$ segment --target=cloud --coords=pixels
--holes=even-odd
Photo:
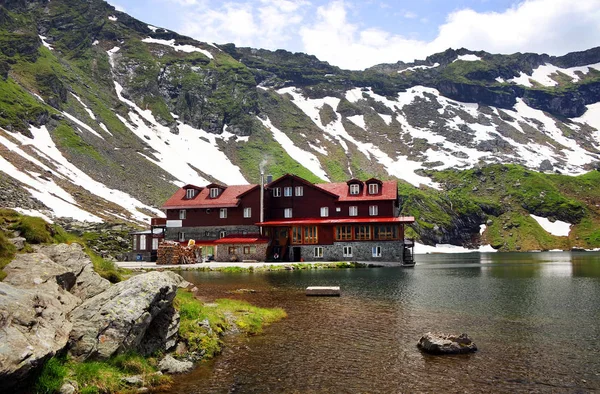
[[[347,11],[349,5],[341,0],[335,0],[317,8],[316,19],[299,30],[305,51],[342,68],[360,69],[380,63],[392,63],[399,60],[410,61],[450,48],[465,47],[474,50],[483,50],[494,53],[534,52],[558,55],[573,51],[583,50],[600,45],[600,8],[597,0],[526,0],[511,7],[502,12],[477,12],[470,9],[462,9],[449,14],[444,24],[440,26],[436,37],[430,41],[412,39],[375,28],[362,28],[348,20]]]
[[[294,35],[298,25],[303,21],[302,10],[308,3],[303,0],[259,0],[261,1],[239,3],[227,2],[215,8],[199,7],[193,11],[187,13],[183,20],[181,32],[202,41],[222,43],[232,42],[239,46],[248,46],[271,49],[285,48]],[[173,0],[178,1],[191,2],[196,0]]]

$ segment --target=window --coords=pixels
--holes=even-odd
[[[305,226],[304,229],[304,243],[307,244],[314,244],[318,243],[318,234],[317,227],[315,226]]]
[[[378,214],[378,206],[376,205],[373,205],[369,206],[369,215],[372,216],[377,216]]]
[[[248,208],[244,208],[244,214],[243,212],[244,218],[250,218],[251,216],[251,207],[246,207]]]
[[[135,235],[133,237],[133,250],[138,250],[138,237],[139,236]]]
[[[219,236],[219,238],[223,238],[227,235],[226,231],[220,231]]]
[[[371,227],[368,225],[356,225],[354,229],[354,232],[355,240],[367,240],[371,239]]]
[[[379,246],[376,246],[372,247],[372,257],[381,257],[381,247]]]
[[[210,191],[210,198],[217,198],[219,195],[219,188],[211,188]]]
[[[314,250],[314,257],[317,258],[323,258],[323,247],[315,247]]]
[[[243,253],[245,254],[249,254],[256,253],[256,246],[244,246],[243,249]]]
[[[209,231],[205,231],[204,235],[205,237],[209,237],[210,236],[210,232]]]
[[[360,191],[360,185],[358,184],[351,184],[350,187],[350,194],[353,195],[358,195]]]
[[[374,239],[381,240],[392,240],[398,238],[398,226],[392,225],[382,225],[378,226],[374,226],[373,232],[374,234]]]
[[[295,195],[298,196],[303,196],[303,186],[296,186],[295,189]]]
[[[341,212],[341,207],[336,207],[336,212]]]
[[[284,187],[284,196],[287,197],[291,197],[292,195],[292,187]]]
[[[356,206],[350,206],[349,209],[349,216],[357,216],[358,214],[358,207]]]
[[[227,208],[221,208],[220,211],[220,216],[218,217],[223,218],[227,218]]]
[[[293,227],[292,230],[292,243],[295,244],[302,244],[302,228],[300,227]]]
[[[292,218],[292,208],[285,208],[284,211],[284,218]]]
[[[341,241],[348,240],[352,240],[352,226],[348,225],[343,225],[345,226],[337,226],[336,229],[336,240]]]
[[[228,254],[238,254],[239,252],[238,247],[232,246],[231,245],[228,249]]]
[[[186,199],[193,199],[195,196],[195,190],[193,189],[186,189]]]
[[[157,250],[159,245],[159,238],[153,238],[152,241],[152,250]]]
[[[352,247],[350,246],[344,246],[343,249],[343,257],[352,257]]]
[[[378,194],[379,190],[379,185],[375,183],[372,183],[368,185],[368,190],[369,194]]]
[[[140,250],[146,250],[146,235],[140,235]]]
[[[281,189],[279,188],[274,188],[273,191],[273,197],[281,197]]]
[[[179,219],[181,220],[186,219],[186,210],[184,209],[180,210],[179,211]]]
[[[179,232],[178,235],[178,240],[181,242],[185,241],[185,233],[183,232]]]
[[[327,217],[329,216],[329,212],[328,207],[321,207],[320,210],[320,216],[323,217]]]

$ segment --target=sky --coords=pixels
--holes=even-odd
[[[117,9],[154,26],[166,28],[201,41],[222,44],[231,42],[238,46],[307,53],[341,68],[359,70],[381,63],[410,62],[450,48],[465,48],[496,53],[532,52],[559,55],[600,46],[600,0],[528,0],[520,1],[498,0],[282,0],[108,0]]]

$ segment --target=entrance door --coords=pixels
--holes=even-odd
[[[299,247],[294,247],[292,248],[293,256],[293,261],[296,262],[300,262],[301,260],[301,248]]]

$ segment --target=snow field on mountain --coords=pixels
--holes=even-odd
[[[531,217],[547,232],[552,235],[557,236],[569,236],[571,224],[569,223],[557,220],[553,222],[546,218],[537,216],[530,214]]]
[[[175,39],[168,40],[156,39],[149,37],[141,40],[143,41],[141,42],[158,44],[168,46],[178,51],[189,53],[194,52],[200,52],[206,56],[210,59],[214,59],[213,55],[209,51],[190,45],[175,45]]]
[[[435,65],[430,66],[426,65],[412,66],[398,71],[398,73],[400,73],[417,70],[422,69],[428,69],[437,67],[441,64],[437,63],[433,64]]]
[[[550,77],[559,72],[567,75],[572,78],[572,82],[576,82],[580,80],[580,76],[576,73],[581,72],[579,73],[588,74],[590,68],[593,69],[600,70],[600,63],[598,63],[582,66],[567,68],[561,68],[548,63],[538,66],[530,75],[520,72],[519,76],[508,80],[508,82],[513,82],[527,87],[531,87],[534,85],[528,80],[531,79],[545,86],[549,87],[558,85],[558,83]]]
[[[459,246],[448,244],[437,244],[434,246],[426,245],[416,242],[415,241],[414,254],[432,254],[443,253],[447,254],[458,253],[472,253],[476,252],[485,253],[492,253],[497,251],[489,245],[482,245],[478,248],[474,249],[469,249]]]
[[[594,146],[598,149],[600,149],[600,102],[585,106],[587,110],[581,117],[571,118],[571,121],[579,123],[586,123],[590,126],[596,129],[596,130],[593,134],[597,144]]]
[[[314,174],[325,181],[330,182],[330,180],[326,173],[322,168],[319,160],[315,155],[296,146],[292,140],[284,133],[273,125],[268,117],[266,120],[256,117],[272,133],[274,138],[291,157],[300,164],[309,170]]]
[[[31,145],[36,152],[44,156],[51,161],[55,168],[51,171],[62,175],[73,184],[80,186],[95,195],[122,207],[130,213],[136,220],[146,222],[149,216],[142,213],[137,208],[148,210],[160,215],[163,213],[159,210],[151,207],[132,197],[128,194],[118,190],[108,188],[103,184],[96,181],[67,160],[58,149],[51,137],[49,132],[44,126],[37,128],[31,126],[30,131],[34,137],[33,140],[19,134],[14,134],[15,138],[23,145]],[[108,214],[115,215],[115,213],[107,212]],[[59,216],[71,216],[69,215],[62,215],[56,214]]]
[[[329,104],[335,111],[339,103],[340,99],[331,97],[326,97],[322,99],[310,99],[306,98],[293,87],[289,87],[278,90],[278,94],[283,94],[288,93],[294,98],[293,103],[297,106],[321,129],[326,133],[337,139],[341,143],[342,140],[348,143],[352,143],[362,153],[368,158],[374,157],[377,161],[385,167],[387,172],[391,175],[404,180],[416,186],[423,184],[433,187],[439,187],[427,177],[421,176],[414,172],[422,167],[421,163],[409,160],[404,156],[399,156],[393,159],[371,143],[365,143],[357,140],[347,132],[342,123],[342,115],[336,112],[337,119],[324,126],[320,123],[319,111],[325,104]],[[356,102],[362,95],[361,89],[357,88],[347,92],[346,96],[347,100]],[[347,148],[342,145],[347,153]]]
[[[233,165],[229,159],[219,148],[217,144],[217,138],[226,138],[225,134],[219,137],[215,135],[179,122],[178,127],[179,134],[174,134],[170,132],[169,128],[161,125],[156,121],[150,110],[143,110],[134,103],[122,96],[122,87],[115,81],[115,88],[119,99],[131,108],[128,120],[117,114],[118,118],[137,136],[152,148],[153,152],[149,152],[158,159],[153,159],[148,155],[140,153],[143,157],[161,167],[179,181],[176,185],[181,186],[188,183],[197,184],[210,183],[207,179],[198,174],[195,168],[218,179],[226,184],[244,184],[248,183],[237,166]],[[218,169],[218,173],[214,170]]]

